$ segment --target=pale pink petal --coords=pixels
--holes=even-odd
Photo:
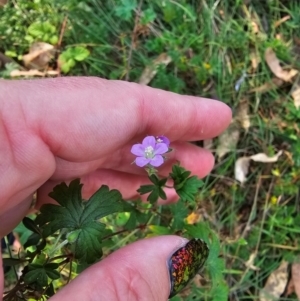
[[[142,144],[144,147],[145,148],[149,146],[153,146],[151,147],[155,148],[156,142],[155,137],[153,136],[148,136],[144,138]]]
[[[141,144],[137,144],[133,145],[131,149],[131,153],[137,156],[144,156],[145,147]]]
[[[150,164],[155,167],[158,167],[164,163],[164,160],[162,156],[161,155],[157,155],[152,159],[150,160]]]
[[[155,147],[154,152],[156,154],[163,154],[167,152],[168,150],[168,146],[164,143],[157,143]]]
[[[145,166],[150,162],[150,159],[147,159],[143,157],[137,157],[135,160],[136,165],[140,167],[144,167]]]

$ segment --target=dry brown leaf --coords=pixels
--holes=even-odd
[[[25,66],[31,68],[38,69],[42,69],[46,67],[53,56],[54,46],[50,44],[42,42],[37,42],[32,44],[29,50],[29,54],[23,55],[23,61]]]
[[[270,157],[263,153],[259,153],[251,156],[250,159],[256,162],[269,163],[277,162],[279,157],[282,155],[283,151],[281,149],[278,153],[271,157]]]
[[[279,26],[283,23],[290,19],[292,17],[289,15],[287,15],[285,16],[279,20],[274,23],[274,28],[278,27]]]
[[[17,77],[28,76],[30,77],[35,76],[39,76],[43,77],[48,75],[53,76],[58,75],[59,73],[58,71],[54,70],[49,70],[45,72],[41,72],[37,70],[31,69],[32,70],[24,71],[16,70],[12,70],[10,74],[11,77]]]
[[[294,104],[297,109],[300,107],[300,87],[297,87],[291,94],[294,100]]]
[[[294,289],[296,294],[298,298],[299,301],[300,299],[300,263],[296,263],[296,262],[292,264],[292,277],[294,285]]]
[[[172,60],[170,56],[166,53],[161,53],[156,59],[152,61],[152,64],[146,67],[143,72],[139,80],[139,84],[147,85],[154,77],[155,76],[157,72],[157,67],[158,69],[159,65],[168,65]]]
[[[258,93],[264,93],[269,91],[273,89],[275,89],[283,85],[284,81],[278,78],[274,78],[270,81],[272,82],[268,82],[258,87],[254,88],[250,90],[249,89],[249,93],[257,92]]]
[[[294,69],[288,70],[290,71],[284,70],[283,70],[277,57],[275,53],[272,49],[273,48],[267,48],[265,52],[265,58],[266,62],[273,73],[279,78],[287,82],[291,80],[298,72],[298,71]]]
[[[255,266],[254,263],[255,260],[257,255],[257,252],[253,252],[253,254],[252,252],[248,260],[248,261],[245,262],[245,266],[249,269],[256,271],[259,271],[260,269],[260,268]]]
[[[246,180],[246,177],[248,173],[249,165],[250,161],[252,160],[256,162],[266,163],[270,163],[277,162],[278,158],[282,155],[283,151],[281,150],[275,155],[271,157],[270,157],[263,153],[259,153],[251,156],[249,157],[242,157],[238,159],[235,163],[234,174],[236,180],[243,184]]]
[[[240,135],[240,131],[236,121],[232,121],[232,122],[229,126],[226,131],[221,134],[218,139],[218,145],[216,151],[216,153],[219,158],[220,159],[229,152],[235,149],[239,139]]]
[[[248,114],[249,104],[248,100],[245,97],[244,99],[240,101],[235,118],[247,132],[251,124],[250,123],[250,118]]]
[[[284,261],[282,261],[282,262],[278,268],[272,272],[268,278],[266,283],[263,289],[260,290],[259,295],[259,300],[262,301],[274,301],[279,300],[280,297],[284,291],[286,287],[288,280],[288,262]]]
[[[213,139],[205,139],[207,140],[203,140],[203,148],[210,150],[212,149],[213,145]]]
[[[251,50],[250,57],[252,69],[252,71],[256,71],[256,70],[258,66],[261,61],[260,56],[256,53],[258,52],[252,51]]]
[[[255,34],[259,33],[260,29],[259,31],[259,26],[257,22],[256,24],[256,22],[252,20],[251,22],[252,32]]]
[[[246,180],[246,175],[247,177],[250,162],[250,158],[248,157],[242,157],[238,159],[237,160],[235,163],[234,173],[235,179],[241,183],[244,183]]]

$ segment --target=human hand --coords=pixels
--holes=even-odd
[[[60,182],[80,177],[83,184],[83,197],[88,198],[103,184],[121,191],[125,199],[136,197],[139,186],[148,182],[148,178],[143,169],[131,164],[134,158],[130,152],[131,146],[140,141],[147,135],[165,135],[172,141],[171,146],[176,150],[168,155],[169,160],[159,168],[159,175],[167,176],[174,161],[180,161],[181,165],[199,177],[205,176],[213,168],[214,158],[209,152],[186,142],[210,138],[221,133],[230,122],[231,114],[230,109],[222,103],[216,101],[188,96],[183,96],[131,83],[93,78],[61,78],[57,79],[16,81],[0,81],[0,182],[1,186],[0,199],[0,238],[16,226],[27,213],[31,203],[33,192],[38,191],[37,207],[52,200],[47,196],[53,187]],[[51,299],[58,300],[65,298],[76,300],[166,300],[169,294],[170,285],[166,262],[173,252],[187,242],[181,238],[174,236],[165,236],[144,240],[122,248],[84,272]],[[174,191],[168,191],[168,200],[174,200],[175,195]],[[2,296],[3,276],[0,272],[0,296]]]

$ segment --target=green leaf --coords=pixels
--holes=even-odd
[[[149,23],[154,21],[157,15],[156,14],[152,8],[148,8],[142,12],[141,22],[144,26],[145,25]]]
[[[132,16],[132,12],[137,6],[137,1],[135,0],[121,0],[122,4],[121,5],[116,7],[115,10],[115,15],[126,21],[128,21],[130,20]]]
[[[72,49],[73,58],[78,61],[82,61],[88,57],[90,53],[87,49],[81,46],[77,46]]]
[[[50,297],[54,295],[55,293],[53,283],[51,282],[47,288],[45,292],[46,295]]]
[[[164,226],[154,225],[149,225],[148,227],[151,232],[158,235],[167,235],[172,234],[172,231],[168,228]]]
[[[132,230],[136,227],[137,219],[137,215],[136,211],[134,211],[130,213],[130,216],[127,222],[124,226],[124,228],[128,230]]]
[[[25,249],[31,246],[37,246],[41,238],[41,236],[40,235],[36,233],[32,233],[29,237],[24,245],[24,249]]]
[[[26,284],[30,284],[35,283],[42,287],[46,286],[48,283],[48,277],[46,273],[46,271],[42,265],[34,264],[29,264],[28,267],[28,271],[25,275],[24,277],[24,281]]]
[[[55,26],[54,26],[48,22],[42,22],[44,23],[36,22],[34,23],[32,23],[27,29],[29,34],[36,38],[42,38],[43,36],[43,41],[47,41],[48,39],[49,34],[53,34],[57,31],[56,30]]]
[[[27,261],[23,259],[13,258],[4,258],[2,259],[3,261],[3,266],[13,266],[21,264]]]
[[[116,190],[109,190],[108,186],[103,186],[87,201],[83,201],[81,195],[82,183],[77,179],[71,182],[68,187],[65,183],[58,184],[49,195],[61,205],[47,204],[43,205],[40,210],[41,214],[37,216],[36,223],[42,227],[43,231],[43,236],[47,237],[59,230],[66,229],[69,233],[74,231],[75,235],[71,240],[73,251],[76,259],[89,263],[92,263],[100,259],[102,255],[101,244],[101,240],[102,234],[105,229],[105,225],[99,222],[99,219],[115,212],[128,211],[124,205],[120,192]]]
[[[175,230],[182,230],[184,225],[184,220],[187,216],[188,214],[188,210],[185,203],[180,199],[177,203],[173,204],[172,203],[169,207],[171,211],[173,216],[172,229]]]
[[[196,194],[198,193],[199,189],[203,184],[203,182],[195,176],[188,177],[191,173],[178,165],[173,165],[172,169],[172,173],[170,173],[170,175],[174,182],[174,187],[178,195],[183,201],[194,202],[195,200]]]
[[[160,179],[154,174],[153,174],[149,176],[150,181],[155,185],[143,185],[136,191],[138,192],[142,195],[150,192],[150,193],[147,199],[151,204],[156,203],[159,197],[165,200],[167,199],[167,198],[166,194],[162,188],[166,184],[167,180],[167,178]]]
[[[22,221],[25,227],[35,233],[39,235],[40,236],[42,236],[41,231],[33,220],[27,217],[24,217]]]

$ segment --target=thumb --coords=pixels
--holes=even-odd
[[[97,300],[122,301],[126,300],[135,301],[167,301],[170,295],[174,295],[187,284],[189,280],[193,278],[203,263],[203,260],[199,261],[199,255],[204,252],[206,254],[200,257],[205,259],[207,254],[207,247],[201,240],[197,241],[193,240],[189,242],[185,239],[177,236],[162,236],[141,240],[126,246],[116,251],[100,262],[90,267],[82,273],[74,280],[50,299],[51,301],[66,300],[71,300],[90,301]],[[180,266],[183,262],[186,263],[182,274],[173,271],[172,277],[169,270],[169,264],[170,258],[174,258],[171,262],[171,266]],[[185,251],[192,251],[196,253],[189,257]],[[196,248],[190,249],[191,244],[196,243]],[[171,291],[171,287],[175,288]]]

